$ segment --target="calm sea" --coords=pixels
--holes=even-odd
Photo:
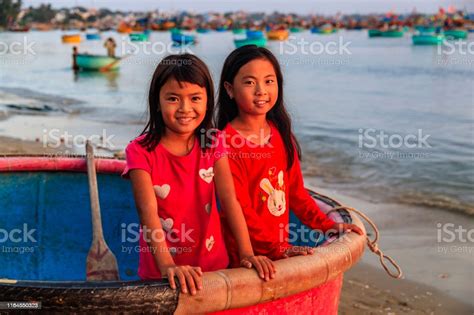
[[[474,214],[474,33],[467,41],[446,45],[441,48],[413,46],[409,32],[403,38],[369,39],[365,31],[341,31],[332,35],[314,35],[308,32],[293,34],[286,43],[270,42],[268,47],[279,57],[285,78],[285,100],[293,119],[295,132],[303,148],[303,170],[306,176],[315,176],[322,179],[323,185],[376,201],[390,201],[434,207]],[[115,33],[104,33],[103,37],[113,36],[118,44],[118,55],[133,53],[122,62],[120,71],[112,74],[82,73],[76,75],[70,70],[72,46],[60,43],[61,32],[0,33],[0,89],[28,97],[44,92],[40,102],[57,105],[56,96],[71,99],[62,105],[64,118],[116,124],[139,124],[143,122],[149,81],[155,66],[164,55],[184,49],[170,46],[170,34],[153,32],[149,43],[131,44],[127,38]],[[224,59],[234,49],[232,32],[214,33],[198,35],[199,43],[188,49],[207,62],[217,82]],[[85,41],[78,46],[80,51],[103,54],[102,41]],[[4,111],[9,110],[6,104],[0,104]]]

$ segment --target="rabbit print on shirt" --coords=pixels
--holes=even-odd
[[[261,179],[260,186],[268,195],[267,204],[268,209],[272,215],[277,216],[281,216],[286,210],[286,203],[285,192],[280,188],[284,187],[283,171],[278,172],[278,184],[275,189],[268,178]]]

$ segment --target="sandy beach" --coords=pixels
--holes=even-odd
[[[451,222],[472,228],[472,221],[468,217],[439,210],[423,209],[392,204],[375,204],[345,195],[340,192],[318,188],[318,191],[334,198],[343,203],[357,208],[370,216],[379,227],[381,235],[380,245],[383,251],[397,260],[404,272],[404,279],[397,280],[388,276],[378,262],[378,258],[367,249],[361,262],[345,274],[339,313],[344,314],[473,314],[474,308],[471,298],[474,294],[473,283],[473,253],[467,250],[456,253],[449,252],[454,245],[462,248],[462,244],[437,244],[436,239],[436,223],[441,222]],[[45,148],[40,141],[30,141],[1,136],[0,141],[0,155],[37,154],[35,155],[67,154],[64,148]],[[306,179],[307,186],[322,187],[315,178]],[[438,247],[447,248],[447,253],[443,253]]]

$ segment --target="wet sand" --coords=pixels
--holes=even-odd
[[[462,302],[432,287],[405,279],[397,280],[389,277],[381,267],[373,267],[364,263],[359,263],[344,275],[344,280],[339,309],[339,315],[365,314],[369,315],[374,314],[465,314],[474,314],[474,306]]]
[[[322,193],[331,196],[344,203],[362,210],[376,222],[381,232],[381,248],[399,262],[405,273],[404,279],[397,280],[388,276],[379,264],[378,259],[367,249],[361,262],[345,274],[344,282],[339,310],[339,314],[474,314],[474,305],[469,299],[474,296],[473,277],[473,254],[468,252],[464,253],[441,253],[436,247],[441,245],[436,243],[436,222],[454,222],[466,225],[465,217],[442,211],[401,207],[397,205],[388,205],[374,204],[341,194],[340,192],[318,189]],[[0,156],[26,154],[47,155],[56,154],[67,155],[65,148],[49,148],[40,141],[30,141],[0,136]],[[315,179],[310,179],[305,182],[310,186],[322,187]],[[445,244],[446,248],[456,244]]]

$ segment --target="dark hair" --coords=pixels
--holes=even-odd
[[[219,129],[224,129],[226,125],[238,116],[238,107],[234,99],[229,98],[223,83],[228,82],[233,84],[234,79],[241,67],[253,60],[258,59],[268,60],[272,64],[276,74],[278,89],[278,96],[274,107],[267,113],[266,118],[276,126],[283,140],[287,157],[287,167],[289,168],[293,165],[295,149],[300,160],[301,156],[301,150],[298,142],[292,133],[291,120],[289,115],[284,105],[283,96],[283,78],[280,66],[276,58],[271,51],[265,48],[254,45],[247,45],[236,49],[225,60],[220,79],[217,104],[217,109],[216,124]]]
[[[168,80],[173,79],[180,83],[185,82],[198,85],[206,89],[207,96],[206,113],[202,122],[194,132],[201,142],[200,144],[201,148],[209,147],[210,137],[199,137],[200,133],[206,132],[212,128],[212,119],[214,108],[214,88],[212,79],[208,68],[204,62],[196,56],[189,54],[182,54],[180,55],[171,55],[165,58],[160,62],[155,70],[151,81],[148,99],[149,116],[149,120],[141,134],[146,136],[138,142],[149,151],[154,150],[159,143],[165,132],[165,124],[160,109],[159,97],[161,88]]]

